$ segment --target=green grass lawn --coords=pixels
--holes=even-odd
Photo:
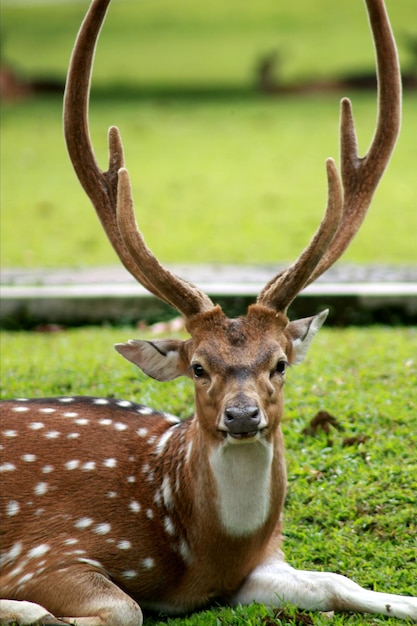
[[[323,329],[319,334],[304,364],[289,371],[286,392],[286,407],[283,425],[286,441],[289,484],[285,518],[285,550],[288,561],[296,567],[333,571],[346,574],[367,588],[416,595],[417,483],[416,461],[417,429],[417,329],[373,327],[368,329]],[[192,383],[187,379],[161,384],[146,378],[112,350],[112,343],[147,334],[131,328],[85,328],[56,333],[3,332],[1,336],[2,397],[21,396],[44,396],[64,394],[111,395],[146,403],[186,417],[192,412]],[[252,625],[263,626],[273,614],[261,606],[238,609],[219,608],[176,619],[146,619],[146,626],[168,624],[172,626]],[[319,625],[397,624],[396,620],[368,616],[338,615],[331,620],[319,614],[313,614],[313,623]],[[345,430],[311,436],[302,433],[318,410],[326,410],[334,416]],[[344,445],[345,438],[357,438],[349,445]],[[284,623],[297,623],[295,618]]]
[[[251,91],[253,67],[259,55],[277,45],[282,52],[282,76],[285,83],[373,67],[373,55],[363,3],[359,0],[306,2],[300,4],[242,0],[232,5],[215,0],[208,6],[188,0],[149,2],[119,2],[112,6],[99,44],[91,105],[91,130],[100,162],[105,168],[107,127],[117,123],[123,134],[128,165],[132,175],[139,222],[149,244],[164,262],[223,262],[260,263],[292,260],[307,242],[320,219],[326,201],[325,158],[338,155],[338,102],[342,94],[303,97],[265,98]],[[60,97],[40,98],[2,106],[1,173],[2,246],[1,259],[2,267],[81,266],[117,262],[71,169],[62,138]],[[403,131],[389,169],[375,197],[373,208],[362,230],[344,259],[356,262],[412,263],[416,261],[415,140],[417,134],[416,95],[405,95]],[[85,9],[82,3],[35,6],[2,3],[3,59],[17,66],[25,76],[53,75],[63,81],[74,37]],[[375,124],[375,93],[353,93],[361,151],[365,153]],[[409,30],[414,0],[388,3],[394,27],[398,33],[402,60],[406,66],[411,62],[403,43]],[[206,96],[186,97],[184,88],[191,85],[206,89]],[[171,91],[162,98],[155,95],[157,88]]]

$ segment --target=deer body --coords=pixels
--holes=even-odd
[[[209,457],[197,448],[198,439],[191,439],[196,450],[188,455],[193,426],[190,421],[174,424],[171,417],[151,412],[146,407],[110,400],[105,406],[101,398],[63,398],[39,401],[15,402],[10,405],[15,417],[2,425],[7,434],[19,430],[11,446],[16,470],[7,472],[20,496],[7,502],[9,516],[13,521],[13,533],[21,537],[4,561],[2,592],[9,597],[43,601],[36,590],[42,577],[78,565],[86,569],[103,573],[145,606],[179,612],[202,606],[214,598],[227,597],[239,588],[245,577],[262,558],[263,546],[276,527],[275,506],[269,506],[265,517],[255,530],[235,538],[223,527],[221,511],[216,502],[216,481],[211,470]],[[243,489],[235,494],[243,511],[246,495]],[[62,615],[62,607],[49,604],[50,611]],[[56,454],[56,440],[60,440],[60,455]],[[93,510],[86,491],[95,499]],[[95,441],[97,446],[92,454],[90,441]],[[240,446],[231,446],[239,457]],[[21,435],[25,435],[25,448],[21,446]],[[3,542],[11,544],[6,533]]]
[[[12,400],[2,403],[2,532],[0,624],[76,624],[80,626],[141,626],[142,607],[178,613],[202,607],[215,600],[233,604],[259,602],[277,606],[287,601],[305,609],[366,611],[417,620],[417,598],[370,592],[342,576],[325,572],[297,571],[285,563],[281,549],[281,527],[286,485],[284,449],[280,426],[286,367],[302,361],[310,344],[326,318],[327,312],[291,322],[285,313],[296,294],[340,258],[363,220],[375,189],[392,153],[400,126],[401,83],[395,44],[382,0],[366,0],[377,54],[379,85],[379,115],[375,135],[365,158],[358,155],[350,101],[342,101],[341,126],[341,177],[331,159],[327,161],[328,203],[324,218],[307,248],[289,268],[270,280],[243,318],[231,319],[200,290],[163,267],[147,247],[135,220],[129,174],[125,168],[121,139],[116,127],[109,130],[109,169],[104,173],[97,165],[88,132],[88,95],[94,48],[110,0],[93,0],[77,38],[69,70],[64,105],[64,124],[67,147],[78,178],[95,207],[107,235],[124,265],[149,291],[184,314],[189,340],[132,341],[114,346],[120,354],[160,382],[188,375],[195,383],[195,414],[185,421],[128,401],[99,398],[60,398]]]

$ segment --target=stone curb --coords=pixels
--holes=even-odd
[[[172,315],[172,311],[152,296],[121,267],[106,267],[102,268],[43,270],[26,270],[12,269],[3,271],[0,289],[0,326],[5,327],[32,327],[39,324],[59,324],[70,325],[112,323],[130,323],[142,320],[149,321]],[[417,324],[417,266],[406,267],[337,265],[300,294],[291,307],[291,317],[312,314],[326,306],[332,311],[329,320],[333,324],[370,323],[371,322]],[[196,265],[176,265],[170,267],[175,273],[196,284],[232,315],[243,313],[269,279],[282,268],[274,266]]]

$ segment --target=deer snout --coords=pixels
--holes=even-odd
[[[259,408],[253,404],[248,406],[231,406],[226,408],[224,412],[223,420],[226,431],[235,437],[242,437],[255,434],[258,432],[261,422],[261,414]]]

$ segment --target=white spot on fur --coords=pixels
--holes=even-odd
[[[50,546],[46,544],[41,544],[37,546],[36,546],[30,550],[29,551],[27,555],[28,559],[40,558],[41,557],[45,555],[50,550]]]
[[[179,548],[179,552],[181,556],[186,564],[190,564],[192,559],[191,556],[191,552],[189,547],[187,543],[184,539],[181,539],[181,540],[178,547]]]
[[[78,417],[79,413],[77,412],[64,412],[63,415],[65,417],[71,418]]]
[[[109,400],[104,398],[93,399],[93,404],[100,405],[105,405],[109,404]]]
[[[117,545],[118,548],[123,550],[127,550],[131,549],[132,546],[130,541],[126,540],[121,540],[123,541],[119,541]]]
[[[21,457],[23,461],[28,462],[35,462],[37,457],[33,454],[25,454]]]
[[[107,497],[110,499],[112,499],[117,497],[117,492],[113,491],[109,491],[108,493],[107,491]]]
[[[146,428],[140,428],[136,431],[138,435],[139,436],[143,438],[146,437],[148,433],[148,429]]]
[[[72,538],[68,539],[67,538],[64,542],[65,545],[73,545],[78,543],[78,539]]]
[[[33,573],[26,573],[17,581],[18,585],[22,585],[32,579],[34,575]]]
[[[41,482],[37,484],[34,489],[34,493],[37,495],[44,495],[48,490],[48,484],[45,482]]]
[[[172,489],[171,488],[170,479],[168,475],[164,477],[161,490],[162,490],[162,494],[164,503],[167,508],[172,508],[174,502],[173,501]]]
[[[86,471],[90,471],[95,470],[96,466],[96,462],[94,461],[91,461],[84,463],[81,467],[82,470]]]
[[[185,458],[185,462],[188,464],[190,460],[192,452],[193,447],[193,443],[194,442],[190,441],[187,446],[186,456]]]
[[[54,413],[56,410],[55,408],[49,407],[44,407],[39,409],[39,412],[43,413],[48,414]]]
[[[126,579],[130,579],[134,578],[138,575],[136,571],[134,570],[126,570],[121,573],[121,576]]]
[[[47,465],[42,468],[42,473],[46,474],[50,473],[54,470],[54,466],[50,465]]]
[[[59,437],[61,433],[57,431],[49,431],[43,435],[45,436],[43,437],[50,439],[55,439]]]
[[[158,455],[160,455],[163,451],[168,441],[172,435],[173,435],[174,431],[171,427],[160,437],[157,445],[155,450]]]
[[[154,410],[148,407],[141,407],[137,409],[137,412],[143,415],[150,415],[154,413]]]
[[[120,401],[117,401],[116,404],[120,407],[125,407],[125,408],[133,406],[131,405],[133,404],[129,401],[124,400]]]
[[[108,523],[99,523],[93,528],[93,532],[97,534],[103,535],[109,533],[111,529],[111,525]]]
[[[16,468],[16,466],[14,464],[7,462],[1,465],[0,466],[0,472],[14,471]]]
[[[82,517],[75,522],[74,526],[79,529],[85,529],[89,527],[93,524],[93,520],[90,518],[86,517]]]
[[[67,435],[67,439],[75,439],[80,437],[80,433],[72,432]]]
[[[34,422],[30,424],[29,427],[32,430],[39,430],[43,428],[44,428],[44,424],[41,422]]]
[[[133,476],[128,476],[127,478],[127,482],[130,483],[134,483],[136,482],[136,478]]]
[[[117,466],[117,460],[113,458],[108,458],[110,459],[105,459],[103,462],[103,466],[107,467],[108,468],[113,468]]]
[[[16,501],[12,500],[7,503],[6,508],[6,514],[9,516],[14,516],[18,514],[20,509],[20,504]]]
[[[108,426],[112,424],[112,420],[108,418],[104,418],[98,421],[100,425]]]
[[[65,465],[66,469],[71,470],[77,469],[79,467],[80,463],[80,461],[78,460],[71,460],[65,463]]]
[[[146,512],[146,517],[149,519],[153,519],[154,517],[154,513],[152,509],[147,509]]]
[[[118,422],[119,423],[115,423],[114,426],[115,430],[119,431],[120,432],[126,430],[128,428],[126,424]]]
[[[29,407],[23,406],[16,406],[12,408],[13,413],[14,412],[25,412],[29,410]]]
[[[170,423],[174,425],[174,424],[178,424],[182,422],[175,416],[168,413],[164,413],[164,419]]]
[[[129,507],[132,512],[136,513],[140,512],[141,508],[140,504],[137,501],[133,500],[129,503]]]
[[[87,425],[89,422],[89,420],[85,418],[76,419],[74,423],[78,425]]]
[[[16,430],[9,429],[4,431],[3,432],[4,436],[11,438],[16,437],[17,437],[18,434]]]
[[[87,564],[93,567],[101,569],[104,569],[102,565],[99,561],[87,558],[84,558],[82,557],[77,559],[78,562]]]
[[[143,568],[147,569],[151,569],[155,566],[155,562],[153,558],[146,558],[142,560],[142,564]]]
[[[11,563],[19,557],[22,551],[22,544],[21,542],[17,542],[12,546],[8,552],[6,552],[1,556],[0,561],[0,565],[2,566]]]
[[[172,536],[175,534],[175,531],[173,523],[171,519],[167,516],[163,518],[164,527],[165,529],[168,534]]]
[[[59,402],[66,403],[70,403],[74,401],[74,398],[72,397],[61,397],[63,398],[59,398]]]

